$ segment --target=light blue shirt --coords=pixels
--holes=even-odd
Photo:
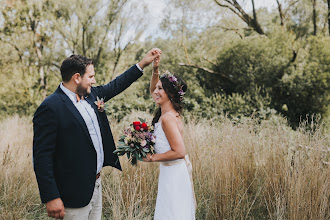
[[[75,93],[63,86],[63,82],[62,84],[61,82],[60,87],[64,93],[68,96],[74,105],[77,109],[84,120],[88,130],[97,155],[97,172],[98,174],[101,170],[103,166],[104,160],[104,154],[103,149],[102,138],[98,121],[97,117],[93,108],[86,100],[81,100],[77,103],[77,98]]]

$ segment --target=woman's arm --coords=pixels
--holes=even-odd
[[[151,95],[152,95],[156,87],[156,85],[159,80],[159,70],[160,56],[158,56],[158,57],[154,59],[153,64],[153,70],[151,78],[150,89],[150,91]]]
[[[182,138],[177,122],[174,117],[168,114],[166,114],[162,116],[162,124],[161,124],[171,148],[171,150],[167,152],[160,154],[154,154],[152,155],[152,159],[150,161],[150,156],[149,154],[145,161],[159,162],[164,161],[168,161],[185,158],[186,152],[183,139]]]

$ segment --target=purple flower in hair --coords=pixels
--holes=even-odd
[[[182,85],[178,82],[177,78],[168,71],[167,71],[160,77],[163,78],[167,78],[172,84],[173,82],[173,86],[176,87],[176,86],[180,88],[179,89],[178,93],[180,97],[180,100],[183,100],[183,94],[184,96],[185,92],[183,92],[183,85]]]

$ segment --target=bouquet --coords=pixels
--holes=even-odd
[[[113,152],[120,156],[122,156],[126,154],[132,165],[137,165],[137,159],[141,161],[143,157],[147,157],[147,153],[155,154],[154,153],[155,136],[153,134],[154,130],[153,126],[149,126],[144,119],[139,118],[140,121],[135,121],[128,127],[124,130],[124,134],[119,138],[117,149]]]

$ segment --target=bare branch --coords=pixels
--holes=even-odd
[[[205,57],[202,58],[211,64],[215,66],[217,66],[215,65],[217,64]]]
[[[300,1],[298,0],[297,0],[293,2],[287,7],[289,8],[293,6],[294,5]]]
[[[59,69],[60,69],[60,65],[56,64],[58,63],[51,62],[52,65]]]
[[[241,14],[240,14],[233,8],[228,5],[220,4],[222,3],[218,2],[218,0],[215,0],[213,1],[221,7],[224,7],[229,9],[233,12],[243,20],[244,20],[244,16],[243,18]],[[231,4],[230,1],[229,3]]]
[[[243,37],[239,32],[240,29],[230,28],[223,27],[221,26],[216,26],[223,29],[226,31],[233,31],[237,34],[238,34],[241,39],[243,39]]]
[[[17,45],[16,45],[10,41],[4,41],[0,38],[0,41],[3,41],[4,43],[8,43],[10,45],[15,48],[15,49],[18,53],[19,59],[22,63],[23,60],[23,51],[22,53],[20,49],[19,49]]]
[[[205,67],[202,67],[195,64],[194,64],[178,63],[179,66],[182,66],[196,68],[202,70],[206,72],[219,75],[228,80],[232,82],[232,79],[231,79],[227,76],[221,73],[217,72],[214,71]]]
[[[288,5],[288,6],[284,13],[283,14],[285,18],[288,11],[289,11],[291,7],[295,5],[295,4],[299,2],[299,0],[297,0],[295,1]]]
[[[229,4],[230,5],[223,4],[218,1],[220,0],[214,0],[215,3],[221,7],[229,8],[232,11],[242,19],[248,26],[252,28],[258,33],[262,35],[266,35],[265,34],[263,30],[257,20],[257,17],[254,6],[254,1],[252,0],[252,2],[254,10],[254,16],[253,18],[245,12],[239,3],[235,0],[223,0]]]
[[[276,0],[278,7],[278,9],[280,17],[281,22],[281,26],[284,26],[284,18],[285,14],[284,16],[282,9],[282,4],[278,1],[280,0]]]

